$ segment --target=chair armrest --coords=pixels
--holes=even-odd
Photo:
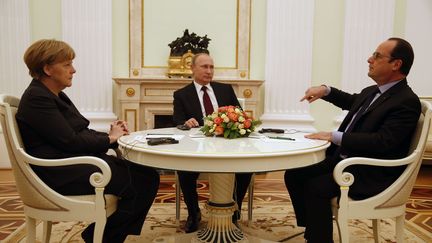
[[[111,178],[111,170],[107,163],[103,160],[99,158],[92,156],[84,156],[74,157],[62,159],[40,159],[32,156],[28,154],[20,147],[19,153],[23,158],[26,163],[41,166],[60,166],[69,165],[86,164],[90,164],[95,166],[99,168],[102,172],[96,172],[91,175],[89,181],[93,187],[105,187],[109,182]]]
[[[335,167],[333,171],[333,176],[337,184],[341,186],[348,187],[352,185],[354,181],[354,176],[348,172],[343,172],[346,168],[352,165],[366,165],[379,166],[392,167],[410,164],[411,162],[415,161],[416,156],[419,151],[415,150],[408,156],[401,159],[390,160],[380,159],[367,158],[363,157],[354,157],[345,159],[339,162]]]

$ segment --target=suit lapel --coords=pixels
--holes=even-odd
[[[189,98],[190,96],[190,100],[189,104],[191,105],[192,110],[195,114],[195,117],[202,117],[202,113],[201,104],[195,86],[192,81],[192,83],[187,87],[187,94]]]
[[[223,100],[221,100],[223,96],[224,95],[222,90],[219,88],[222,87],[216,84],[218,83],[210,82],[210,85],[212,88],[219,106],[224,103]]]
[[[368,97],[370,93],[368,92],[367,94],[363,95],[362,96],[360,100],[355,104],[353,106],[349,111],[348,113],[341,124],[338,130],[339,131],[345,131],[345,130],[347,126],[353,118],[354,114],[357,112],[358,112],[362,105]]]
[[[372,111],[377,107],[390,98],[396,93],[398,93],[400,89],[405,88],[403,87],[407,86],[407,82],[406,79],[404,79],[397,84],[392,87],[377,98],[370,106],[364,114],[368,113]]]
[[[362,116],[368,113],[373,111],[375,108],[384,103],[384,102],[390,98],[401,89],[407,86],[407,82],[406,79],[405,79],[400,82],[392,87],[377,98],[363,114],[359,114]],[[369,94],[369,91],[367,95],[366,93],[362,98],[361,101],[356,104],[356,105],[352,107],[339,128],[338,131],[344,131],[349,123],[352,119],[354,115],[360,108],[367,98]]]

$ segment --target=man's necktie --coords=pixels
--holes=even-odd
[[[203,102],[206,114],[207,115],[209,115],[213,113],[214,109],[209,96],[207,92],[207,88],[206,86],[202,86],[201,90],[204,92],[203,97]]]
[[[356,114],[355,115],[354,119],[351,122],[345,132],[351,132],[358,121],[362,116],[363,114],[367,109],[370,105],[371,103],[374,99],[376,95],[376,94],[380,92],[380,91],[377,86],[376,89],[372,92],[369,95],[365,100],[363,104]]]
[[[374,99],[376,95],[376,94],[380,92],[380,91],[377,86],[376,89],[368,95],[359,110],[357,111],[352,120],[348,125],[344,132],[347,133],[351,132],[360,118],[361,118],[363,114],[371,104],[371,103]],[[340,146],[338,146],[333,155],[333,159],[331,160],[335,163],[331,166],[335,166],[337,162],[338,161],[347,157],[346,155],[346,151]]]

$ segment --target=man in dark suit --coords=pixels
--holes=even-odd
[[[229,105],[240,106],[233,89],[231,85],[216,82],[212,82],[214,71],[214,66],[212,58],[207,53],[200,53],[193,56],[191,68],[193,73],[194,82],[174,92],[174,109],[173,120],[176,125],[185,125],[189,127],[194,127],[203,126],[203,119],[207,114],[221,106],[225,106]],[[179,171],[178,173],[180,184],[188,211],[188,217],[185,226],[185,230],[187,233],[196,231],[201,219],[201,215],[198,203],[198,198],[196,182],[199,175],[199,172],[183,172]],[[236,189],[234,195],[239,209],[233,214],[233,222],[236,223],[240,216],[241,205],[251,179],[252,174],[248,173],[236,174]],[[202,90],[203,86],[207,89]]]
[[[406,156],[410,145],[410,141],[417,123],[421,111],[420,100],[407,84],[406,78],[414,60],[414,55],[411,45],[405,40],[398,38],[390,38],[379,45],[376,50],[368,60],[369,66],[368,76],[372,78],[377,84],[364,89],[358,94],[349,94],[335,88],[323,85],[309,88],[302,99],[311,102],[321,98],[349,112],[336,132],[320,132],[307,135],[306,138],[326,140],[333,142],[326,152],[326,159],[318,164],[313,166],[286,171],[284,177],[286,186],[291,197],[296,215],[298,226],[306,227],[305,238],[308,243],[318,242],[323,243],[333,242],[332,235],[332,216],[330,199],[340,195],[340,190],[333,178],[332,172],[336,164],[344,158],[353,157],[366,157],[384,159],[398,159]],[[375,195],[384,190],[396,180],[406,167],[353,166],[347,169],[355,176],[355,180],[349,191],[349,196],[354,199],[364,199]]]
[[[138,165],[129,161],[105,154],[109,148],[116,148],[118,138],[128,133],[127,124],[123,121],[114,121],[108,133],[95,131],[88,128],[89,122],[78,110],[69,98],[62,90],[72,85],[72,79],[75,72],[72,62],[75,56],[73,49],[65,42],[54,40],[39,40],[31,45],[27,50],[24,56],[24,60],[30,71],[30,75],[34,78],[22,96],[17,112],[16,118],[26,151],[33,156],[46,159],[56,159],[81,156],[96,156],[106,161],[111,170],[112,176],[104,192],[108,194],[113,194],[119,197],[117,209],[112,215],[108,217],[103,235],[103,242],[123,243],[128,234],[140,235],[145,218],[152,204],[157,192],[159,183],[159,175],[154,169]],[[64,195],[73,195],[94,194],[94,188],[89,181],[90,175],[99,170],[94,165],[80,165],[45,167],[33,165],[32,167],[37,175],[52,189]],[[83,231],[82,236],[85,242],[93,242],[94,222]]]

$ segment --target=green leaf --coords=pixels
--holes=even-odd
[[[229,128],[228,130],[227,128],[224,132],[224,137],[227,138],[229,136],[230,132]]]

